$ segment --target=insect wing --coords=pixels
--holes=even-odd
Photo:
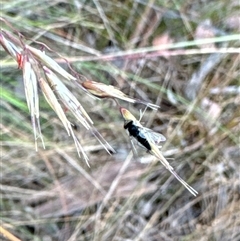
[[[165,135],[164,137],[162,134],[155,132],[148,132],[146,135],[153,140],[155,144],[160,144],[158,143],[166,141]]]
[[[141,127],[141,132],[145,134],[144,135],[149,141],[158,145],[161,141],[162,142],[166,141],[165,135],[164,137],[162,134],[155,132],[150,129],[143,127]]]

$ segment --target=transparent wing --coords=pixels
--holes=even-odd
[[[161,142],[167,141],[166,140],[165,136],[159,133],[153,131],[153,130],[143,127],[141,127],[141,131],[144,135],[149,141],[158,145]]]

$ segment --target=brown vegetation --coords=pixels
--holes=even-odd
[[[157,241],[184,240],[211,241],[240,240],[240,117],[239,32],[239,1],[194,1],[176,2],[156,1],[104,1],[100,0],[86,1],[13,1],[2,3],[1,28],[7,39],[18,46],[29,46],[21,57],[12,45],[7,45],[1,34],[1,93],[0,111],[1,123],[1,193],[0,206],[1,214],[0,239],[6,240],[99,241]],[[163,134],[167,139],[160,150],[177,173],[199,193],[195,198],[175,179],[159,161],[135,143],[136,150],[131,146],[129,137],[123,127],[124,121],[120,113],[118,104],[130,110],[136,118],[140,115],[140,111],[149,106],[140,121],[143,125]],[[36,75],[48,77],[26,91],[34,96],[25,100],[24,86],[29,86],[30,79],[26,75],[33,70]],[[70,75],[60,71],[57,65],[40,54],[44,52]],[[37,62],[26,67],[29,52]],[[81,83],[89,88],[89,92],[101,98],[92,98]],[[40,109],[35,106],[36,95],[39,96]],[[39,145],[36,153],[34,141]],[[41,147],[41,137],[46,148]],[[23,79],[21,68],[26,72]],[[60,81],[54,77],[58,72]],[[118,102],[113,101],[117,94]],[[39,68],[43,62],[46,67]],[[106,96],[105,87],[109,88]]]

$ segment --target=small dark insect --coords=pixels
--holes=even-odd
[[[159,150],[160,146],[158,146],[159,143],[164,141],[167,139],[161,134],[153,131],[141,125],[139,121],[126,109],[122,107],[121,106],[120,111],[125,121],[124,126],[125,129],[128,130],[129,136],[131,136],[135,138],[138,142],[142,146],[151,154],[155,156],[175,177],[178,181],[182,183],[186,189],[195,196],[199,193],[188,184],[175,172],[173,167],[171,166],[163,155],[161,151]]]
[[[142,132],[138,126],[134,125],[133,121],[129,121],[124,124],[124,128],[128,130],[130,136],[132,136],[143,146],[149,151],[151,150],[151,147],[146,137]]]

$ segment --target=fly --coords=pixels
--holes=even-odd
[[[124,129],[128,130],[130,136],[134,137],[138,142],[142,146],[147,149],[148,152],[153,155],[169,170],[171,174],[173,174],[178,181],[183,184],[183,185],[189,192],[195,196],[199,193],[187,183],[176,173],[174,169],[169,163],[163,155],[159,149],[158,143],[162,141],[165,141],[166,139],[162,134],[158,133],[155,132],[150,129],[143,127],[137,119],[126,109],[122,107],[120,107],[120,111],[123,117],[125,122],[124,125]]]
[[[141,129],[141,127],[139,127],[133,123],[132,119],[131,121],[127,122],[124,124],[124,128],[128,130],[130,136],[132,136],[143,146],[149,151],[151,151],[151,147],[150,144],[145,135]]]

